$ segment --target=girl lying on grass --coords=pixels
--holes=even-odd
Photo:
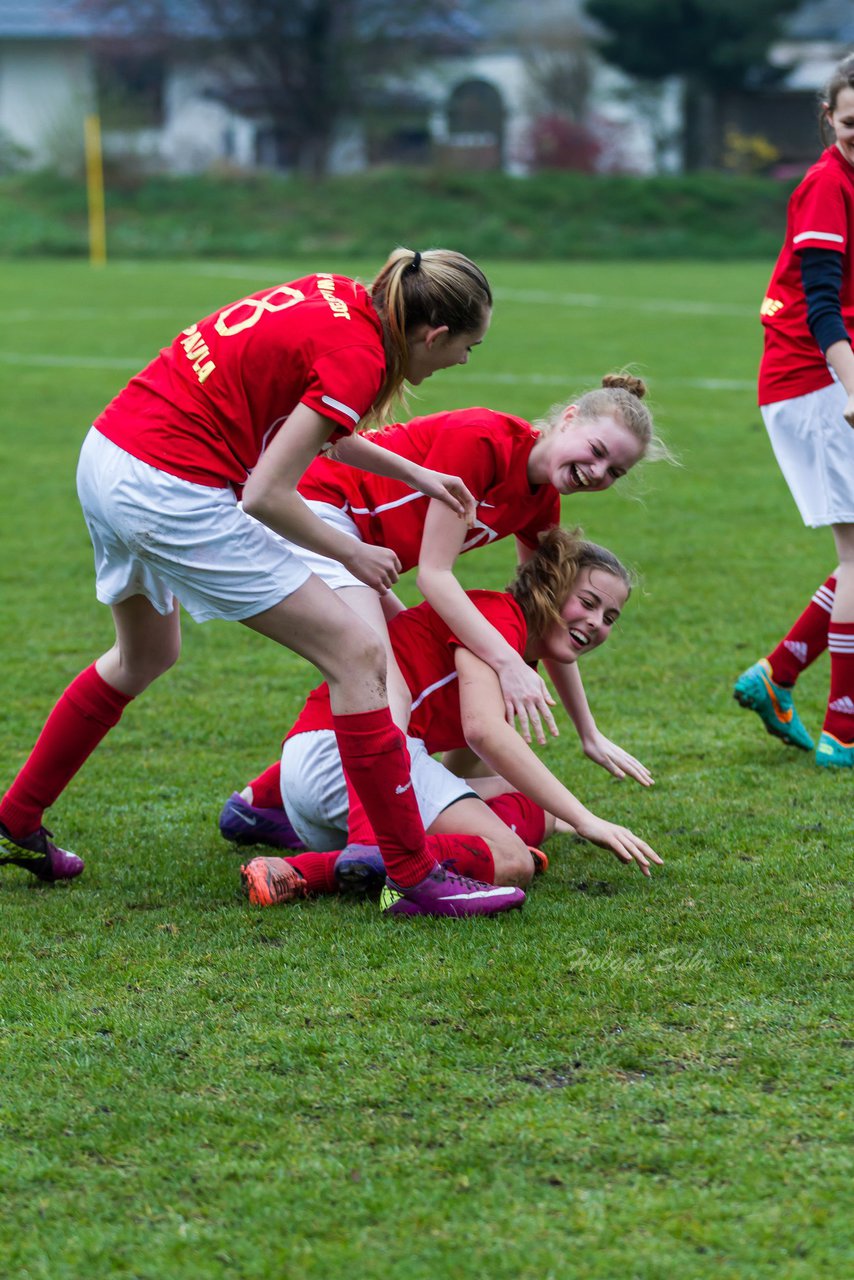
[[[396,479],[366,474],[326,456],[316,459],[299,482],[299,491],[314,513],[362,543],[386,547],[396,554],[401,572],[418,566],[418,588],[467,649],[491,666],[498,677],[508,722],[517,717],[523,737],[530,742],[531,725],[540,743],[544,742],[543,720],[554,735],[558,734],[549,705],[555,705],[540,675],[530,667],[470,600],[452,571],[459,554],[514,534],[520,564],[535,553],[539,533],[560,523],[561,497],[605,491],[641,459],[669,458],[668,449],[656,435],[643,380],[626,373],[605,374],[601,386],[570,402],[554,406],[543,420],[532,424],[512,415],[478,407],[430,415],[372,433],[370,440],[404,459],[460,474],[477,502],[474,524],[468,527],[440,504]],[[388,620],[404,607],[391,591],[373,590],[350,574],[344,564],[291,547],[302,560],[386,640],[391,704],[397,723],[406,727],[409,694],[388,641]],[[219,816],[222,836],[241,844],[261,842],[292,848],[294,836],[280,806],[278,760],[239,792],[232,793]],[[545,660],[554,687],[576,727],[586,755],[620,779],[627,775],[646,787],[653,782],[647,767],[597,729],[575,666]]]
[[[412,700],[408,732],[412,782],[433,856],[459,874],[490,884],[525,886],[546,857],[534,848],[556,830],[572,832],[614,853],[624,863],[636,862],[645,875],[662,859],[632,831],[592,814],[545,765],[506,719],[504,694],[495,670],[464,645],[428,602],[396,614],[388,627],[394,654]],[[345,781],[332,726],[327,687],[319,686],[311,694],[284,743],[281,766],[281,794],[297,835],[310,851],[288,857],[260,856],[240,869],[249,900],[258,905],[286,903],[315,894],[385,884],[385,869],[364,811]],[[548,660],[569,665],[606,641],[631,591],[630,574],[612,553],[559,526],[541,534],[538,547],[505,592],[477,590],[466,593],[473,608],[526,663]],[[465,781],[448,771],[431,753],[469,747],[488,767],[492,776]],[[382,899],[389,914],[408,914],[407,901],[390,889]]]

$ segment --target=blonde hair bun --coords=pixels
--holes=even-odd
[[[625,372],[610,373],[603,376],[601,382],[602,387],[608,389],[622,389],[640,399],[645,397],[648,389],[643,379]]]

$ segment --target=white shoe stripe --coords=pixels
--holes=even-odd
[[[499,896],[504,896],[513,895],[516,891],[511,887],[494,887],[483,890],[466,892],[455,894],[443,895],[443,900],[464,900],[481,899]]]

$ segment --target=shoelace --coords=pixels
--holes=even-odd
[[[465,890],[476,891],[482,886],[482,882],[447,869],[440,865],[443,880],[452,880],[462,886]]]

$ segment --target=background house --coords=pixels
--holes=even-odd
[[[543,167],[647,173],[678,168],[683,106],[682,86],[677,76],[656,86],[637,85],[594,53],[595,28],[585,16],[583,0],[541,0],[523,7],[514,0],[494,0],[482,10],[478,29],[449,55],[432,57],[413,74],[388,78],[337,128],[324,166],[339,174],[379,163],[434,163],[450,169],[499,169],[519,175]],[[170,172],[200,172],[214,167],[291,169],[297,162],[294,145],[270,117],[260,85],[223,54],[203,10],[191,0],[170,6],[168,40],[129,39],[120,19],[101,14],[85,0],[0,0],[0,169],[16,162],[78,170],[82,162],[82,119],[90,111],[100,112],[106,156],[145,168]],[[848,0],[811,0],[788,21],[786,39],[772,50],[769,62],[783,73],[777,84],[722,97],[708,155],[733,168],[800,170],[815,156],[819,144],[813,109],[815,91],[840,55],[854,43],[854,8]]]
[[[780,176],[797,176],[815,159],[822,145],[818,116],[821,89],[839,60],[854,47],[854,5],[848,0],[811,0],[799,8],[785,23],[786,35],[770,50],[769,63],[781,76],[773,85],[752,91],[726,95],[720,106],[718,152],[725,156],[729,153],[732,167],[738,167],[738,142],[740,138],[745,167],[749,167],[751,153],[760,168],[762,142],[775,152],[767,167]],[[736,154],[731,149],[735,138]]]

